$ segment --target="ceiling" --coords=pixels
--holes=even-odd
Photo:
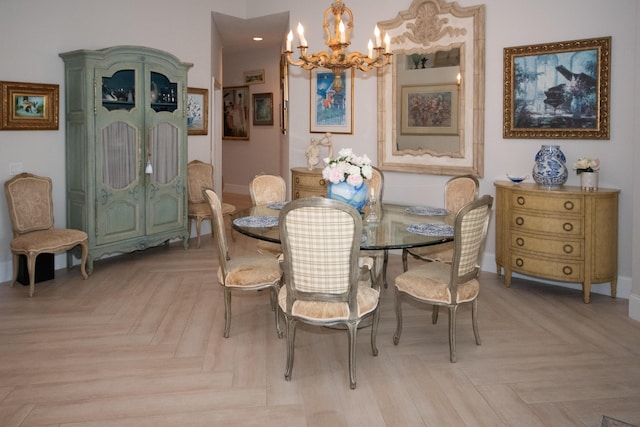
[[[244,19],[214,12],[212,15],[215,25],[222,39],[223,49],[231,49],[235,51],[275,46],[278,47],[282,46],[289,29],[289,13],[285,12],[249,19]],[[263,41],[254,41],[252,38],[256,36],[263,37]]]

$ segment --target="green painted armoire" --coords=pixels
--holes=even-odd
[[[65,63],[67,227],[87,231],[89,238],[88,272],[93,271],[93,261],[105,255],[133,252],[162,244],[176,238],[183,239],[185,250],[188,244],[186,175],[187,157],[187,73],[192,64],[182,62],[172,54],[151,48],[132,46],[117,46],[100,50],[79,50],[59,54]]]

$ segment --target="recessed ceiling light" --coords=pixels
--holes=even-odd
[[[258,37],[253,37],[253,40],[256,41],[262,41],[263,39],[262,37],[256,36]]]

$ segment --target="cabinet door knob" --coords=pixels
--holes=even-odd
[[[525,204],[525,198],[522,196],[518,196],[516,200],[517,204],[518,204],[522,206]]]
[[[320,179],[319,182],[319,183],[321,186],[325,186],[326,184],[326,183],[324,179]]]
[[[563,247],[563,251],[567,254],[572,254],[574,252],[574,248],[573,246],[569,244],[565,244]]]
[[[516,265],[519,267],[523,267],[524,263],[523,259],[521,258],[517,258],[515,261]]]
[[[521,247],[524,246],[524,239],[519,237],[519,238],[516,239],[516,245]]]
[[[573,269],[569,266],[564,266],[562,270],[565,275],[569,276],[573,274]]]
[[[575,206],[573,202],[571,201],[565,201],[564,206],[565,209],[569,211],[573,210]]]
[[[572,223],[568,222],[567,222],[563,224],[563,230],[567,232],[571,232],[573,229],[574,228]]]
[[[299,184],[300,183],[300,179],[301,178],[297,177],[295,179],[296,184]]]
[[[520,226],[522,226],[524,223],[524,219],[521,217],[517,217],[515,221],[516,224]]]

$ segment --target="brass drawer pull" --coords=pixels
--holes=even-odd
[[[300,182],[300,177],[296,177],[295,180],[296,184],[299,184]]]
[[[569,211],[573,210],[575,206],[573,202],[571,201],[565,201],[564,206],[565,209]]]
[[[321,186],[325,186],[326,183],[324,179],[320,179],[319,182],[319,183]]]
[[[524,246],[524,239],[523,239],[519,237],[516,240],[516,244],[521,247]]]
[[[522,196],[518,196],[516,200],[517,204],[522,205],[520,206],[524,206],[525,202],[525,198]]]
[[[524,263],[523,259],[521,258],[517,258],[515,261],[516,265],[519,267],[523,267]]]
[[[567,232],[571,232],[573,229],[574,228],[572,223],[568,222],[563,224],[563,230]]]
[[[565,275],[569,276],[573,274],[573,269],[569,266],[564,266],[562,270]]]
[[[521,217],[517,217],[515,221],[516,224],[520,226],[522,226],[524,223],[524,219]]]
[[[574,250],[574,248],[573,246],[569,244],[565,244],[563,247],[563,251],[567,254],[572,254]]]

